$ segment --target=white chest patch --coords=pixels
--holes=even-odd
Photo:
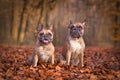
[[[37,53],[38,51],[39,55],[42,59],[43,60],[48,60],[51,56],[52,55],[49,51],[45,50],[41,47],[40,47],[38,48],[37,49]]]
[[[76,40],[70,40],[70,47],[73,52],[75,52],[79,53],[81,48],[81,47],[80,43]]]
[[[44,61],[45,60],[47,59],[51,56],[45,55],[45,53],[41,53],[41,57]]]

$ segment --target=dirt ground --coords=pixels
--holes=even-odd
[[[51,65],[49,64],[40,64],[36,67],[33,67],[28,64],[28,62],[27,62],[29,57],[32,53],[34,49],[34,47],[26,46],[19,46],[21,47],[13,46],[8,46],[0,45],[0,80],[120,80],[120,48],[112,48],[106,47],[102,48],[98,47],[87,47],[85,51],[84,61],[85,67],[81,68],[83,69],[78,69],[77,67],[69,66],[60,66],[60,64]],[[61,47],[57,47],[56,50],[55,55],[56,53],[56,59],[61,53]]]

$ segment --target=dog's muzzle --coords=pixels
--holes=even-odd
[[[73,38],[78,38],[82,37],[82,33],[79,29],[75,28],[71,30],[70,33]]]
[[[52,40],[51,36],[47,35],[44,35],[40,37],[39,40],[41,42],[44,44],[50,44],[48,43],[52,42],[53,38]]]

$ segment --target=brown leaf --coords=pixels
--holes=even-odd
[[[84,68],[86,69],[80,70],[82,74],[83,73],[85,72],[86,73],[90,73],[92,71],[88,68]]]
[[[36,71],[34,67],[30,66],[30,70],[34,73],[36,73]]]
[[[55,72],[53,76],[61,76],[61,73],[57,72]]]
[[[39,70],[38,72],[40,76],[44,79],[46,78],[46,75],[44,74],[46,74],[45,71],[46,70]]]
[[[8,69],[6,73],[4,74],[8,77],[14,76],[13,75],[13,71],[9,69]]]
[[[92,74],[90,77],[90,80],[98,80],[97,76]]]
[[[120,71],[118,71],[113,74],[119,78],[120,78]]]
[[[42,68],[45,69],[46,69],[45,65],[43,64],[41,64]]]
[[[18,71],[17,72],[18,75],[22,75],[26,72],[20,70]]]
[[[13,80],[20,80],[21,78],[21,76],[19,75],[17,76],[13,76]]]
[[[55,79],[57,80],[63,80],[63,78],[61,77],[57,78]]]
[[[54,72],[53,70],[50,70],[46,71],[46,76],[53,76]]]
[[[32,78],[28,78],[25,80],[34,80]]]
[[[1,76],[0,79],[0,80],[4,80]]]
[[[30,70],[26,70],[25,72],[25,76],[30,76],[31,72]]]
[[[113,80],[114,78],[115,77],[111,74],[107,74],[106,76],[108,80]]]
[[[62,74],[62,76],[64,79],[68,79],[69,78],[69,74]]]
[[[53,69],[55,67],[51,64],[50,63],[47,67],[51,69]]]
[[[59,70],[63,69],[61,67],[57,65],[55,68],[55,69],[59,71]]]

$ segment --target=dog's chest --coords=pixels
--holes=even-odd
[[[50,58],[52,54],[47,48],[39,47],[38,46],[37,50],[36,50],[39,56],[40,57],[44,60],[49,58],[49,56]]]
[[[73,52],[75,52],[79,53],[81,49],[81,44],[76,40],[70,40],[70,47]]]

